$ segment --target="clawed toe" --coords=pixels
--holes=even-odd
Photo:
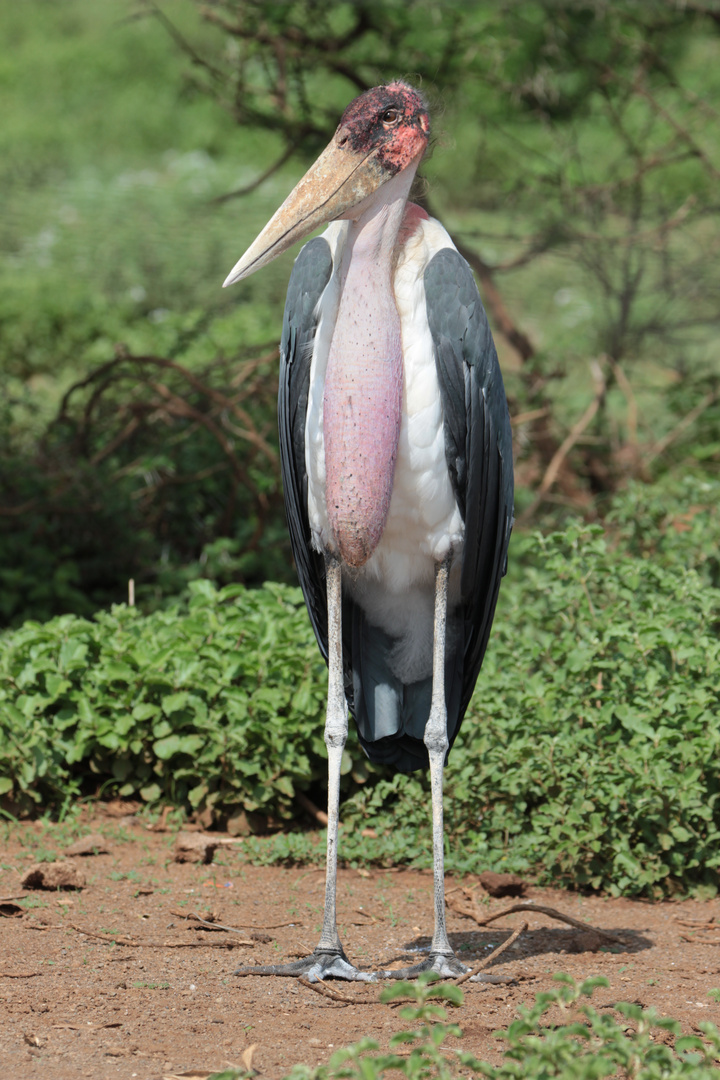
[[[287,964],[250,966],[238,968],[233,974],[240,976],[254,975],[303,977],[312,983],[329,978],[343,979],[350,981],[377,981],[378,975],[374,973],[361,971],[352,965],[343,952],[330,952],[316,949],[311,955]]]
[[[440,978],[447,979],[457,978],[467,973],[469,969],[456,958],[455,954],[431,953],[426,959],[415,965],[405,968],[383,971],[378,973],[381,978],[398,979],[413,979],[423,973],[430,972],[435,972]]]

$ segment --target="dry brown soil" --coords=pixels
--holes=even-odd
[[[73,1080],[80,1077],[156,1080],[169,1075],[241,1065],[244,1053],[253,1045],[252,1066],[262,1077],[281,1078],[296,1061],[313,1065],[327,1061],[333,1049],[372,1034],[384,1047],[393,1033],[406,1027],[395,1005],[378,1003],[378,987],[333,982],[353,1003],[333,1001],[290,979],[233,976],[237,964],[277,962],[313,948],[319,932],[324,872],[315,869],[254,867],[243,861],[242,844],[218,849],[212,866],[173,862],[174,831],[152,832],[140,819],[103,817],[85,821],[82,832],[104,834],[110,853],[71,859],[88,883],[81,891],[22,890],[19,879],[35,861],[62,852],[77,835],[63,826],[29,823],[10,828],[0,856],[0,898],[26,896],[0,906],[0,1060],[1,1080]],[[486,929],[449,911],[449,936],[463,960],[477,962],[526,918],[530,927],[491,969],[516,980],[514,985],[464,985],[465,1005],[453,1015],[464,1031],[463,1047],[488,1061],[499,1062],[503,1045],[495,1032],[508,1026],[519,1003],[531,1004],[538,992],[552,986],[552,974],[563,970],[578,980],[600,973],[608,978],[611,988],[595,992],[594,1003],[601,1007],[626,999],[678,1018],[688,1033],[703,1019],[720,1023],[720,1005],[707,993],[720,984],[720,900],[647,903],[529,887],[528,898],[620,935],[626,945],[607,947],[539,913],[513,914]],[[375,970],[409,950],[428,946],[432,914],[431,874],[425,872],[345,869],[339,872],[339,921],[347,955],[360,966]],[[184,916],[211,914],[241,934],[196,929]],[[513,901],[483,899],[480,908],[489,914]],[[448,890],[474,884],[448,879]]]

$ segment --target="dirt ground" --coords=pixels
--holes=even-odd
[[[377,986],[332,982],[351,1002],[332,1000],[289,978],[234,977],[238,964],[279,962],[313,949],[320,929],[324,875],[322,870],[249,866],[242,858],[242,841],[217,848],[212,865],[174,862],[176,831],[153,832],[139,818],[101,816],[84,822],[81,830],[35,823],[12,826],[0,852],[0,1058],[2,1080],[72,1080],[83,1077],[149,1080],[249,1063],[263,1078],[281,1078],[297,1062],[313,1065],[327,1061],[334,1049],[371,1034],[385,1047],[391,1034],[406,1027],[395,1004],[379,1004]],[[594,1005],[607,1008],[619,1000],[635,1002],[679,1019],[688,1034],[704,1019],[720,1024],[720,1005],[708,992],[720,985],[720,900],[652,903],[573,894],[529,886],[524,900],[552,907],[619,937],[623,944],[585,934],[537,912],[513,914],[483,929],[450,908],[447,921],[452,943],[464,961],[475,965],[526,919],[529,928],[492,966],[493,973],[514,978],[513,985],[464,984],[465,1004],[452,1015],[464,1031],[462,1047],[491,1062],[499,1062],[504,1044],[494,1032],[507,1027],[520,1003],[531,1004],[537,993],[551,987],[553,972],[567,972],[578,980],[598,973],[607,977],[611,988],[595,992]],[[359,966],[371,969],[413,962],[413,952],[428,947],[432,915],[432,880],[429,872],[342,869],[339,874],[339,922],[346,953]],[[101,834],[108,853],[68,857],[87,884],[80,890],[23,889],[20,878],[34,863],[63,853],[78,834]],[[240,930],[240,934],[204,929],[186,917],[194,913]],[[488,898],[478,887],[479,909],[487,915],[518,901]],[[476,882],[447,880],[451,903],[466,899],[463,890]]]

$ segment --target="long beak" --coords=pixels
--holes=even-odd
[[[339,132],[301,180],[230,273],[224,283],[225,287],[248,276],[265,265],[322,224],[337,219],[372,193],[393,175],[380,164],[373,150],[356,153],[339,144],[343,136]]]

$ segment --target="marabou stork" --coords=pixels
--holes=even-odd
[[[486,649],[512,528],[513,488],[511,431],[503,382],[487,318],[470,269],[440,224],[407,198],[430,135],[428,106],[413,86],[397,81],[366,91],[347,107],[331,142],[230,273],[226,285],[250,275],[320,225],[331,222],[323,235],[304,245],[294,265],[285,308],[280,359],[279,426],[284,494],[293,552],[313,629],[330,671],[325,736],[329,762],[326,894],[322,935],[313,955],[296,963],[245,968],[236,972],[354,979],[407,978],[429,968],[448,978],[466,972],[450,946],[445,926],[442,787],[444,765],[470,699]],[[351,710],[363,749],[370,759],[407,772],[429,765],[432,795],[435,927],[429,957],[418,966],[390,972],[361,972],[347,961],[336,926],[336,882],[340,768]]]

